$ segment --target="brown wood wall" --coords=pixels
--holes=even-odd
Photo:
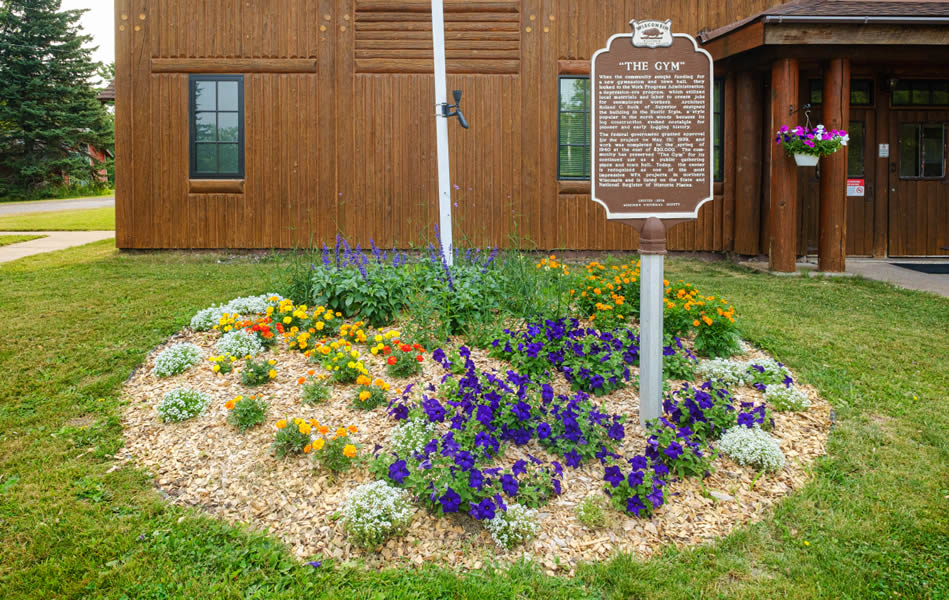
[[[300,246],[330,240],[340,231],[355,243],[407,247],[429,241],[438,215],[429,0],[116,0],[117,240],[121,248],[259,248]],[[606,222],[603,211],[577,185],[557,182],[558,79],[563,61],[587,61],[613,34],[628,31],[630,18],[672,18],[674,30],[693,34],[733,22],[782,2],[778,0],[624,0],[596,2],[589,0],[445,0],[449,88],[464,90],[462,107],[473,127],[467,131],[450,124],[454,210],[455,238],[479,245],[508,245],[515,239],[547,249],[634,249],[638,241],[630,227]],[[245,179],[242,193],[191,193],[188,165],[187,80],[192,72],[245,73]],[[733,250],[754,254],[759,238],[758,187],[733,156],[725,160],[726,184],[716,186],[716,199],[702,208],[699,221],[676,226],[670,234],[670,248],[680,250]],[[746,127],[742,104],[761,100],[750,80],[727,84],[726,121]],[[760,162],[761,149],[751,144],[742,151]]]

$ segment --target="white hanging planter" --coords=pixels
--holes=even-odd
[[[815,166],[818,164],[820,157],[819,155],[815,155],[803,153],[796,153],[793,155],[797,166]]]

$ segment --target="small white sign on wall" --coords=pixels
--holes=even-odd
[[[865,179],[847,179],[847,197],[863,197],[865,194]]]
[[[890,153],[889,150],[889,144],[879,144],[879,148],[878,155],[879,158],[888,158]]]

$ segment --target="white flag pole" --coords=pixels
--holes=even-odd
[[[447,262],[450,267],[453,263],[453,248],[451,206],[451,188],[449,154],[448,124],[444,109],[448,105],[447,92],[443,0],[432,0],[432,11],[436,113],[437,153],[441,245]]]

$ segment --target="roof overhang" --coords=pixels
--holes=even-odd
[[[805,46],[949,46],[949,17],[895,17],[845,16],[761,15],[698,36],[704,48],[717,61],[763,47]]]

